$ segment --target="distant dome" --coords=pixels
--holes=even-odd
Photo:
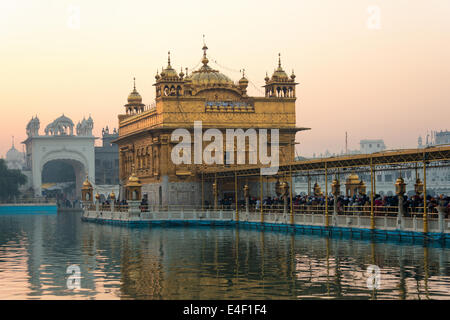
[[[74,126],[74,124],[71,119],[67,117],[63,114],[63,115],[56,119],[55,119],[53,123],[57,123],[66,124],[73,126]]]
[[[14,147],[14,145],[13,145],[6,154],[6,161],[9,162],[18,161],[22,161],[23,157],[23,154]]]

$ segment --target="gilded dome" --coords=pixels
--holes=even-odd
[[[139,179],[135,174],[134,171],[129,178],[128,181],[127,185],[128,187],[135,186],[141,186]]]
[[[133,90],[129,95],[127,101],[128,99],[128,104],[142,104],[142,98],[140,94],[136,91],[135,80],[135,78],[133,78],[134,82],[134,86]]]
[[[288,75],[286,73],[282,68],[281,66],[281,62],[280,53],[279,55],[278,68],[276,69],[272,75],[271,80],[274,81],[288,81],[289,79]]]
[[[167,68],[164,70],[165,76],[165,78],[178,78],[178,75],[176,71],[172,68]]]
[[[347,179],[347,183],[358,183],[360,182],[359,177],[357,174],[350,174],[348,178]]]
[[[137,92],[135,88],[134,89],[129,95],[127,100],[129,104],[140,104],[142,103],[142,99],[141,95]]]
[[[82,188],[85,189],[92,188],[92,185],[89,181],[88,177],[87,175],[86,179],[83,184]]]
[[[206,50],[208,49],[206,45],[202,48],[204,52],[202,60],[203,66],[199,70],[193,71],[189,77],[191,81],[194,86],[231,86],[235,83],[228,77],[217,70],[212,69],[208,64],[209,61],[206,55]]]
[[[208,65],[204,65],[197,71],[191,72],[190,79],[193,85],[202,86],[222,86],[233,85],[233,81],[225,75],[221,73],[217,70],[211,69]]]
[[[179,78],[178,74],[172,67],[170,61],[170,52],[169,50],[168,57],[168,66],[164,69],[162,70],[161,74],[161,78],[164,79],[177,79]]]

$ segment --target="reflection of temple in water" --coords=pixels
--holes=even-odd
[[[0,223],[0,248],[11,242],[23,242],[23,251],[26,275],[23,287],[29,288],[23,297],[57,297],[66,295],[75,298],[204,299],[255,299],[280,298],[291,299],[308,297],[402,299],[448,298],[448,284],[450,280],[449,248],[425,247],[421,245],[373,242],[366,240],[332,238],[316,235],[307,235],[224,227],[173,227],[127,228],[118,226],[81,223],[76,215],[28,217],[26,223],[17,223],[8,230]],[[79,265],[81,270],[81,290],[73,292],[66,288],[66,268],[72,264]],[[381,268],[381,287],[377,290],[368,290],[366,268],[373,264]],[[0,271],[5,268],[4,259],[6,254],[3,248],[0,252]]]
[[[384,298],[409,299],[426,298],[429,292],[443,296],[448,294],[446,288],[436,286],[429,281],[430,277],[443,276],[450,274],[448,249],[393,244],[384,244],[367,241],[334,239],[324,237],[226,228],[197,228],[191,229],[181,228],[156,229],[148,231],[102,226],[109,229],[112,243],[121,244],[120,269],[121,277],[120,292],[122,296],[144,299],[201,299],[278,298],[319,297],[326,296],[340,298]],[[368,290],[366,270],[373,263],[381,268],[381,286],[379,290]]]

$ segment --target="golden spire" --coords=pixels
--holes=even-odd
[[[279,62],[278,60],[278,66],[280,70],[281,68],[281,55],[279,52],[278,56],[279,54],[279,60],[278,58]]]
[[[183,69],[181,66],[179,75],[181,79],[184,77],[184,74],[182,70]]]
[[[296,75],[295,77],[294,70],[292,70],[291,78],[294,82]]]
[[[136,91],[135,81],[135,77],[133,77],[133,81],[134,91]]]
[[[205,37],[203,34],[203,46],[202,50],[204,51],[202,62],[205,66],[207,65],[209,61],[206,55],[206,52],[208,48],[206,45],[205,41]]]
[[[168,68],[171,68],[170,61],[170,51],[168,51]]]

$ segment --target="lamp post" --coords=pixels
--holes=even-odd
[[[401,230],[402,228],[403,223],[402,223],[404,215],[404,195],[406,191],[406,185],[403,178],[400,175],[396,181],[395,186],[395,190],[398,197],[398,207],[397,224],[397,228]]]
[[[246,215],[246,219],[248,222],[249,208],[249,187],[246,183],[243,188],[244,197],[245,199]]]
[[[335,178],[332,182],[331,186],[332,190],[332,194],[334,198],[333,207],[333,225],[337,225],[338,204],[338,198],[340,194],[340,184],[339,180],[335,177]]]

